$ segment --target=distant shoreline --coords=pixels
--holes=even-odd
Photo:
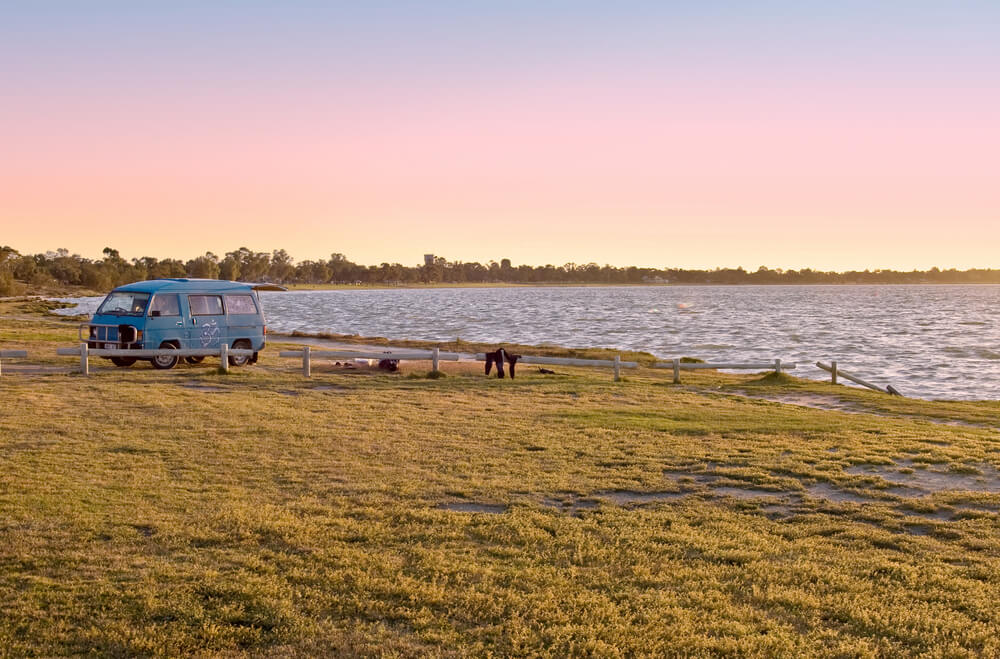
[[[390,285],[382,284],[283,284],[289,291],[380,290],[405,290],[523,288],[673,288],[696,287],[858,287],[862,286],[899,287],[1000,286],[1000,282],[920,282],[891,282],[791,283],[787,282],[775,283],[696,283],[692,282],[676,283],[580,283],[572,282],[534,283],[516,283],[497,282],[493,283],[430,283]],[[88,297],[102,297],[112,289],[98,291],[83,287],[41,287],[27,290],[20,294],[0,298],[5,299],[14,299],[28,297],[59,298]]]
[[[388,285],[368,284],[281,284],[291,291],[358,290],[442,289],[487,288],[671,288],[694,287],[840,287],[867,286],[890,286],[895,287],[918,286],[1000,286],[1000,282],[924,282],[920,283],[906,282],[893,283],[881,282],[874,283],[854,282],[832,283],[759,283],[692,283],[580,283],[456,283]]]

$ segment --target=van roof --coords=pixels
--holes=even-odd
[[[127,291],[152,293],[163,292],[189,292],[193,291],[206,292],[247,291],[255,289],[255,284],[222,280],[185,278],[169,278],[167,279],[158,279],[136,282],[115,288],[116,291]]]

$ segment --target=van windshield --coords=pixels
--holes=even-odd
[[[144,314],[150,296],[149,293],[137,292],[113,291],[101,305],[97,312],[99,314],[134,316],[140,316]]]

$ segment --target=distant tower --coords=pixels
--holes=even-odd
[[[425,254],[424,257],[425,266],[432,266],[434,263],[434,255],[432,254]]]

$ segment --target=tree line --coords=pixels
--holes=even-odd
[[[352,262],[341,253],[333,253],[328,260],[306,260],[297,262],[283,249],[259,253],[242,247],[220,257],[210,252],[187,261],[149,257],[125,259],[113,248],[104,248],[102,259],[86,259],[63,248],[41,254],[22,254],[9,246],[0,247],[0,295],[9,295],[57,286],[78,286],[101,292],[129,282],[159,278],[183,277],[294,284],[410,285],[428,283],[600,284],[886,284],[941,283],[1000,283],[1000,269],[943,270],[936,268],[924,271],[867,270],[863,271],[827,272],[809,269],[793,270],[773,269],[762,266],[756,270],[737,268],[717,268],[711,270],[602,266],[595,263],[534,266],[528,265],[514,266],[508,258],[486,263],[453,261],[437,256],[429,263],[410,266],[394,263],[363,265]]]

